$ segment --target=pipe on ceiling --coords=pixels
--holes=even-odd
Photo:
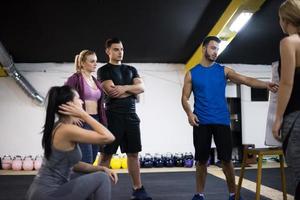
[[[15,65],[12,58],[7,51],[4,46],[0,40],[0,62],[10,77],[12,77],[16,82],[23,90],[26,94],[34,100],[38,105],[42,105],[44,102],[44,97],[40,95],[37,91],[28,81],[19,71],[15,66]]]

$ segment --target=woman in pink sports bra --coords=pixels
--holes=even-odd
[[[104,108],[104,96],[101,89],[100,84],[92,74],[92,73],[96,71],[97,63],[97,57],[94,51],[86,50],[82,50],[79,54],[75,56],[75,63],[76,73],[69,77],[65,85],[68,85],[74,88],[78,93],[81,99],[84,103],[83,106],[86,112],[94,118],[101,123],[106,126],[107,125],[107,121]],[[93,163],[99,150],[99,146],[90,144],[79,144],[82,152],[82,161],[88,163]],[[82,128],[91,129],[90,125],[83,123]]]

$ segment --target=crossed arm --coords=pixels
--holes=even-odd
[[[102,82],[101,85],[104,91],[109,97],[114,98],[124,98],[133,95],[137,95],[144,92],[144,84],[141,78],[134,78],[133,80],[133,84],[131,85],[115,85],[112,80],[107,80]]]

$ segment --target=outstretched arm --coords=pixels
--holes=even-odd
[[[250,87],[258,88],[262,88],[267,89],[272,92],[277,92],[278,88],[278,85],[275,83],[262,81],[254,78],[242,75],[227,67],[225,67],[225,73],[227,78],[233,82],[237,84],[242,84],[246,85]]]
[[[191,76],[190,72],[187,72],[184,79],[184,83],[182,93],[181,101],[183,108],[186,113],[188,117],[188,120],[191,126],[196,126],[200,125],[198,123],[199,121],[197,117],[192,111],[189,103],[189,99],[192,91],[192,83]]]

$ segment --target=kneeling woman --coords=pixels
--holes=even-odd
[[[46,118],[43,132],[42,143],[44,150],[44,158],[42,166],[30,187],[27,194],[27,199],[32,200],[84,200],[91,197],[98,200],[107,200],[111,199],[111,187],[110,178],[114,184],[117,182],[117,175],[108,168],[100,166],[94,166],[80,161],[82,156],[78,143],[101,144],[111,143],[115,138],[107,129],[83,110],[82,105],[82,101],[76,91],[69,86],[64,86],[60,87],[52,87],[48,93],[48,103],[46,113]],[[91,126],[93,130],[87,130],[73,124],[80,119]],[[70,175],[73,170],[79,172],[84,172],[86,174],[70,180]],[[56,116],[59,116],[56,122]]]

